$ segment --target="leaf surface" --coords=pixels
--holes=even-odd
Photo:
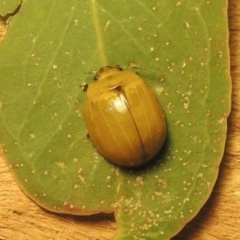
[[[0,5],[0,16],[5,16],[6,14],[10,14],[14,12],[21,3],[21,0],[1,0]]]
[[[221,0],[216,2],[203,0],[193,1],[142,1],[122,1],[112,0],[86,1],[70,0],[66,2],[44,0],[39,2],[24,0],[18,14],[11,19],[7,34],[0,47],[0,141],[5,151],[6,158],[18,182],[29,196],[40,205],[52,211],[83,215],[104,212],[114,212],[119,229],[116,239],[170,239],[189,221],[194,217],[209,197],[217,177],[219,165],[223,154],[226,136],[226,122],[230,109],[231,83],[230,85],[227,19],[227,0]],[[138,66],[138,72],[156,92],[166,114],[168,129],[167,142],[157,162],[147,168],[135,171],[120,169],[108,163],[98,155],[88,138],[82,113],[86,93],[78,86],[83,82],[91,83],[94,72],[104,65],[117,65],[126,66]]]

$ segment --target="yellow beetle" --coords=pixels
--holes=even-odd
[[[131,167],[144,165],[154,158],[162,147],[166,137],[166,127],[165,116],[161,106],[157,98],[151,89],[135,72],[123,69],[117,66],[115,67],[107,66],[100,69],[94,78],[96,81],[87,87],[87,97],[84,106],[84,115],[89,136],[97,150],[105,159],[117,165],[125,167]]]

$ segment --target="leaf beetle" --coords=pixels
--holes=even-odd
[[[118,66],[107,66],[100,69],[94,77],[95,82],[88,86],[86,99],[84,105],[84,114],[87,130],[90,138],[99,153],[107,160],[117,165],[125,167],[135,167],[143,165],[152,160],[161,149],[165,141],[167,131],[166,126],[165,116],[161,106],[155,94],[149,86],[144,81],[141,77],[134,72],[129,70],[124,70]]]

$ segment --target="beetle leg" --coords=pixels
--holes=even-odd
[[[80,86],[82,90],[82,91],[86,92],[88,88],[88,84],[85,82],[81,84],[80,85]]]

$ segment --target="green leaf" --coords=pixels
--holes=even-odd
[[[206,0],[188,1],[146,1],[142,0],[134,1],[101,0],[97,1],[71,0],[65,2],[44,0],[40,2],[25,0],[18,14],[11,19],[7,34],[0,47],[0,141],[5,151],[6,158],[18,182],[27,194],[40,205],[52,211],[81,215],[103,212],[114,212],[119,229],[116,239],[169,239],[184,227],[198,212],[209,196],[217,178],[219,165],[223,154],[226,136],[226,122],[230,109],[231,86],[230,82],[227,21],[227,0],[220,0],[214,3]],[[115,167],[98,155],[88,138],[82,113],[85,94],[78,85],[85,82],[90,83],[94,72],[103,66],[117,64],[127,67],[137,65],[139,73],[156,92],[166,113],[168,129],[167,141],[161,155],[153,165],[141,170],[126,170]]]
[[[21,3],[21,0],[1,0],[0,3],[0,16],[5,16],[5,15],[13,13]]]

